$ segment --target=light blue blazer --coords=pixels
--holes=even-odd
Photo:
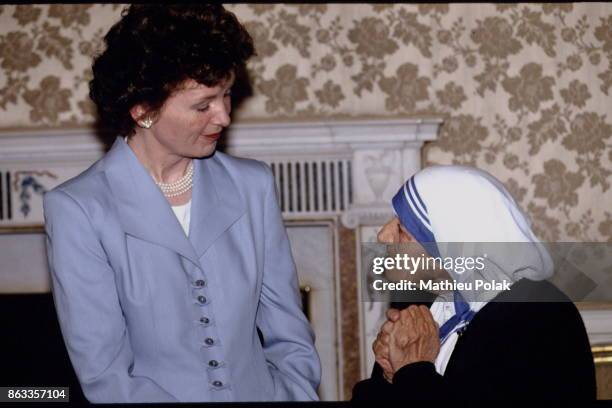
[[[71,361],[87,398],[93,402],[235,401],[274,400],[316,400],[321,370],[312,330],[301,309],[297,277],[288,239],[276,198],[274,179],[268,165],[258,161],[232,157],[219,152],[210,158],[195,160],[190,229],[187,237],[165,198],[124,140],[118,137],[110,151],[82,174],[58,186],[43,196],[48,259],[52,281],[52,290],[61,328]],[[259,341],[256,326],[263,332],[264,345]]]

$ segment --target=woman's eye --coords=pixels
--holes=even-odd
[[[200,112],[202,112],[207,111],[209,108],[208,104],[207,106],[199,108],[196,109]]]

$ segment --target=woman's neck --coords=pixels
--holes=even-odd
[[[163,146],[156,141],[154,137],[147,137],[139,133],[137,133],[128,138],[128,145],[133,151],[140,162],[154,179],[156,182],[171,183],[179,179],[185,174],[192,159],[187,157],[180,156],[171,153]]]

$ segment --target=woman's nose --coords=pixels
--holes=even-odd
[[[381,228],[377,235],[377,239],[379,243],[383,243],[390,244],[396,242],[396,235],[398,235],[394,233],[394,229],[389,226],[390,225],[386,225]]]
[[[227,127],[231,124],[231,119],[229,114],[231,110],[231,108],[230,108],[223,103],[219,107],[215,115],[213,120],[214,124],[223,128]]]

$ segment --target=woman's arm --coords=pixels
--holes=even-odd
[[[375,362],[370,378],[358,382],[353,388],[351,402],[368,402],[387,401],[397,399],[394,395],[395,389],[392,384],[387,381],[384,377],[382,368],[379,364]]]
[[[314,346],[314,334],[301,309],[298,282],[295,266],[291,253],[288,239],[276,197],[274,179],[270,169],[266,166],[268,182],[265,204],[264,222],[265,246],[263,281],[257,316],[257,325],[263,334],[264,342],[263,348],[275,385],[275,400],[318,400],[316,390],[319,385],[321,374],[319,357]]]
[[[461,399],[465,397],[453,393],[450,386],[443,376],[438,374],[433,363],[428,361],[421,361],[409,364],[401,368],[394,374],[393,381],[393,386],[397,395],[402,395],[401,400],[438,400]]]
[[[99,241],[87,215],[77,202],[63,191],[52,191],[44,195],[43,201],[47,242],[47,256],[51,274],[53,295],[61,329],[69,355],[86,397],[90,402],[132,402],[177,401],[150,378],[130,376],[130,369],[134,359],[114,280],[114,273],[109,264],[103,248]]]

